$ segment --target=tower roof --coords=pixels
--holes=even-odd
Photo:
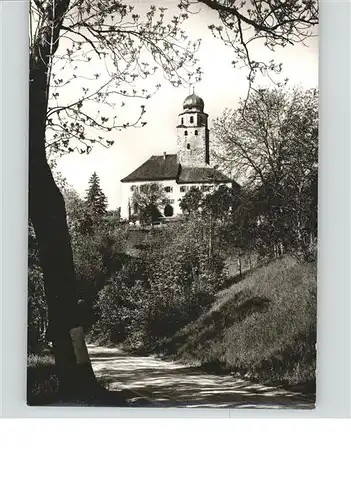
[[[201,112],[203,112],[204,108],[204,102],[202,98],[195,94],[194,90],[193,93],[190,95],[184,100],[183,107],[184,110],[193,109],[195,109]]]

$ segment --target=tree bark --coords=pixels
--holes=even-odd
[[[37,44],[32,48],[30,59],[29,118],[29,216],[32,222],[38,243],[48,309],[48,339],[52,341],[57,373],[63,399],[79,398],[94,395],[98,387],[87,352],[78,304],[76,279],[63,196],[56,185],[46,158],[45,142],[46,119],[48,96],[48,69],[53,50],[51,45],[51,54],[47,53],[49,45],[47,35],[51,26],[49,20],[44,20],[38,36]],[[63,17],[64,8],[69,6],[69,0],[63,0],[57,4],[61,9],[58,13]]]

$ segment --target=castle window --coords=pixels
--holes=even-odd
[[[166,190],[164,191],[168,193],[173,192],[173,187],[171,186],[167,186],[163,189]]]
[[[186,137],[188,135],[188,131],[185,131],[184,134]]]
[[[187,149],[190,150],[190,144],[188,142],[187,147]]]
[[[181,121],[182,126],[184,123],[184,119],[182,116]]]
[[[186,192],[188,190],[188,186],[180,186],[180,192]]]
[[[192,116],[190,116],[190,123],[194,123],[194,117]]]
[[[198,136],[198,130],[195,130],[195,136]]]

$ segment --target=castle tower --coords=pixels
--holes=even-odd
[[[209,141],[208,116],[204,111],[204,101],[194,93],[186,98],[183,104],[183,112],[179,114],[179,119],[177,127],[177,161],[184,167],[202,167],[209,166]]]

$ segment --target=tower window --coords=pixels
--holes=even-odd
[[[167,186],[164,188],[165,192],[169,192],[167,193],[173,192],[173,187],[171,186]]]
[[[187,147],[187,149],[190,150],[190,144],[188,142]]]
[[[184,134],[186,137],[188,135],[188,131],[185,131]]]
[[[198,130],[195,130],[195,136],[198,136]]]
[[[182,116],[181,121],[182,126],[184,123],[184,119]]]
[[[190,116],[190,123],[194,123],[194,117],[192,116]]]

